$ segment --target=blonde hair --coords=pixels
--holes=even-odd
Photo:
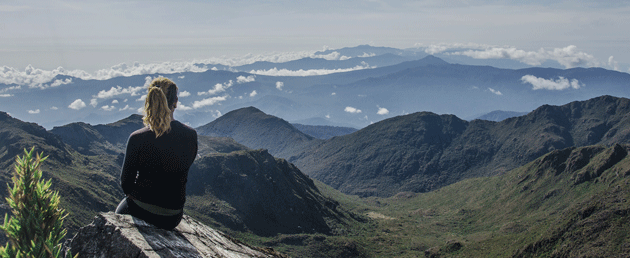
[[[166,133],[170,130],[171,115],[172,111],[171,109],[176,107],[178,89],[175,83],[169,79],[162,77],[160,77],[153,80],[148,87],[148,93],[145,102],[144,109],[145,115],[143,119],[143,123],[156,134],[156,138]]]

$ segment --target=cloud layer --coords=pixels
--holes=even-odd
[[[459,44],[437,44],[426,46],[419,46],[425,48],[425,52],[429,54],[434,54],[443,53],[449,55],[459,55],[468,56],[477,59],[509,59],[518,61],[529,65],[536,66],[540,65],[548,60],[556,61],[567,68],[572,68],[581,66],[586,67],[594,67],[602,65],[598,62],[594,56],[579,50],[574,44],[563,48],[555,48],[551,50],[546,50],[542,47],[537,51],[527,51],[513,47],[505,47],[470,43],[466,44]]]

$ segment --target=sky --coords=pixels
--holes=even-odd
[[[494,50],[493,58],[515,58],[511,53],[535,54],[570,50],[565,59],[578,58],[591,60],[579,66],[597,66],[630,73],[630,0],[600,1],[588,0],[556,1],[474,0],[347,0],[263,1],[241,0],[191,1],[95,1],[91,0],[71,1],[0,1],[0,78],[12,74],[81,72],[95,78],[98,71],[121,69],[136,65],[153,65],[166,62],[186,64],[201,60],[208,63],[242,64],[259,60],[280,61],[310,56],[317,50],[357,46],[363,44],[400,48],[425,47],[427,51],[458,46],[476,46],[485,50],[484,55]],[[489,58],[481,54],[471,53],[478,58]]]

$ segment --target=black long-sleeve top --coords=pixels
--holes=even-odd
[[[138,130],[132,133],[128,140],[121,176],[121,184],[124,193],[143,202],[170,209],[182,209],[186,199],[186,185],[188,172],[197,154],[197,134],[195,130],[177,121],[172,121],[170,131],[157,138],[154,132],[147,127]]]

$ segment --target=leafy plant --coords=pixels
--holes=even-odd
[[[5,215],[4,225],[0,227],[7,235],[9,241],[5,247],[0,247],[0,256],[5,257],[63,257],[62,241],[67,232],[63,227],[63,221],[67,215],[64,209],[59,208],[60,198],[58,192],[50,190],[51,180],[42,180],[42,172],[39,168],[42,162],[46,160],[47,156],[42,158],[40,153],[33,157],[34,147],[30,151],[24,150],[25,156],[16,158],[15,173],[12,178],[13,187],[9,187],[9,196],[6,200],[12,209],[12,216]]]

